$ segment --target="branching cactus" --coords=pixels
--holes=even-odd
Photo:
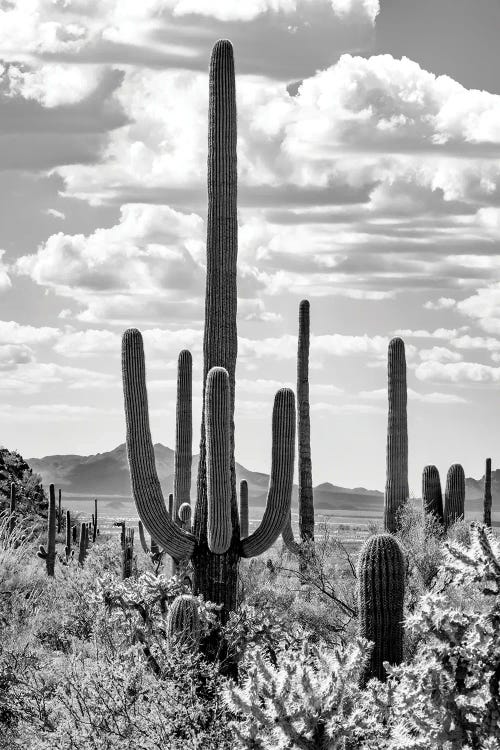
[[[71,519],[70,512],[68,509],[66,512],[66,536],[65,553],[67,562],[71,556],[72,538]]]
[[[486,526],[491,527],[492,497],[491,490],[491,458],[487,458],[486,461],[485,473],[484,490],[483,522]]]
[[[394,338],[389,342],[388,353],[388,418],[386,468],[386,481],[384,505],[384,526],[386,531],[392,532],[396,531],[398,510],[405,503],[409,496],[408,479],[408,443],[407,420],[407,394],[405,348],[403,340],[399,338]]]
[[[200,641],[201,631],[201,626],[197,600],[190,595],[180,595],[175,598],[168,611],[166,628],[167,632],[167,643],[169,647],[176,646],[197,650]]]
[[[180,522],[181,527],[189,532],[191,529],[191,507],[189,503],[183,503],[180,507],[178,513],[178,518]]]
[[[359,635],[375,644],[362,678],[363,685],[374,676],[383,682],[386,678],[386,673],[382,662],[386,661],[393,665],[401,663],[403,656],[403,609],[405,585],[405,563],[404,554],[396,538],[389,534],[379,534],[369,538],[365,543],[360,553],[358,564],[359,596]]]
[[[179,508],[184,504],[190,504],[192,452],[192,356],[188,350],[182,350],[178,358],[177,383],[176,428],[175,463],[174,470],[174,500],[173,517],[179,522]]]
[[[122,579],[132,578],[134,551],[134,528],[128,528],[125,532],[125,538],[122,550]]]
[[[233,52],[229,41],[219,41],[214,45],[210,67],[208,180],[207,261],[204,344],[203,405],[196,506],[192,533],[180,528],[166,508],[157,474],[149,425],[143,344],[141,333],[132,328],[123,335],[122,359],[128,454],[133,494],[140,517],[145,527],[162,548],[177,561],[191,559],[194,573],[193,590],[207,600],[221,605],[221,618],[224,623],[237,600],[237,576],[239,560],[263,553],[272,545],[281,532],[289,511],[293,478],[295,429],[295,402],[292,390],[282,388],[276,395],[273,412],[271,475],[266,509],[261,524],[253,534],[241,540],[237,505],[234,448],[234,406],[237,341],[236,319],[237,293],[236,285],[237,229],[236,109]]]
[[[14,483],[11,483],[10,492],[9,522],[8,523],[9,536],[13,534],[15,528],[16,522],[16,487]]]
[[[42,545],[39,546],[38,556],[46,561],[47,576],[53,577],[54,573],[56,554],[56,526],[57,522],[56,515],[55,489],[53,484],[50,484],[49,489],[48,525],[47,549]]]
[[[240,485],[240,534],[242,539],[248,536],[249,532],[249,518],[248,495],[248,484],[246,480],[241,480]]]
[[[459,520],[464,519],[465,493],[465,474],[462,465],[458,464],[453,464],[448,471],[445,491],[444,514],[444,523],[446,529]]]
[[[423,510],[425,514],[433,514],[442,525],[444,521],[443,516],[443,504],[441,484],[439,472],[436,466],[432,465],[424,466],[422,478],[422,500]]]
[[[309,379],[310,312],[310,304],[308,300],[301,300],[299,307],[299,325],[297,359],[297,402],[298,474],[299,483],[298,492],[299,524],[300,537],[302,542],[311,542],[314,538],[314,514],[310,430]],[[288,548],[294,553],[299,554],[305,550],[295,541],[292,528],[290,512],[283,534],[283,540]]]

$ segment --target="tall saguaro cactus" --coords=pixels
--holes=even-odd
[[[49,491],[48,523],[47,544],[47,549],[42,545],[39,546],[38,556],[45,560],[47,573],[48,576],[52,577],[54,576],[56,552],[56,505],[54,484],[49,484]]]
[[[491,495],[491,458],[487,458],[486,461],[485,473],[484,488],[484,496],[483,519],[483,523],[491,528],[492,493]]]
[[[15,528],[16,520],[16,485],[13,483],[11,483],[10,494],[10,500],[9,517],[8,526],[9,536],[12,535]]]
[[[240,485],[240,533],[242,539],[248,536],[249,530],[249,518],[248,495],[248,485],[247,480],[241,480]]]
[[[174,499],[173,518],[178,521],[178,513],[181,505],[190,502],[192,452],[192,357],[190,351],[182,350],[178,358],[177,383],[176,428],[175,462],[174,471]]]
[[[457,521],[464,518],[465,492],[465,474],[462,465],[458,464],[453,464],[448,470],[445,490],[444,519],[445,528],[447,528]]]
[[[275,397],[272,425],[272,462],[267,504],[260,526],[248,537],[241,540],[236,495],[234,444],[234,407],[237,342],[236,320],[237,294],[236,286],[237,234],[236,109],[233,52],[230,42],[224,40],[216,43],[213,49],[210,68],[208,182],[207,263],[204,345],[203,408],[196,504],[193,533],[180,528],[166,509],[156,469],[149,425],[142,336],[136,329],[129,329],[123,336],[122,359],[128,454],[133,493],[140,517],[151,536],[176,560],[191,558],[194,572],[193,588],[195,595],[201,593],[205,599],[222,605],[221,618],[224,622],[236,603],[238,563],[241,558],[253,557],[267,550],[279,536],[289,511],[293,477],[295,430],[295,399],[291,389],[280,389]]]
[[[383,681],[387,678],[383,664],[386,660],[392,665],[398,665],[403,659],[403,609],[405,585],[405,567],[404,554],[396,538],[390,534],[379,534],[368,538],[361,551],[358,563],[359,597],[359,635],[375,644],[362,679],[363,685],[374,676]]]
[[[384,526],[386,531],[392,532],[396,531],[398,510],[409,497],[408,478],[408,442],[407,419],[407,395],[406,372],[405,347],[402,339],[397,337],[389,341],[388,354],[388,419],[386,465],[386,481],[384,507]]]
[[[439,472],[436,466],[432,465],[424,466],[422,478],[422,498],[423,510],[425,514],[432,514],[442,525],[444,521],[443,514],[443,505],[441,484]]]

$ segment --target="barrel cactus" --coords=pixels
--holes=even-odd
[[[123,335],[122,360],[128,455],[133,495],[144,526],[160,546],[177,561],[191,559],[194,574],[193,585],[194,593],[203,595],[204,599],[221,605],[221,618],[224,623],[236,605],[238,561],[264,553],[279,536],[289,511],[293,478],[295,427],[295,402],[293,392],[285,387],[276,394],[273,413],[272,463],[267,505],[261,524],[253,534],[241,540],[237,505],[234,448],[234,407],[237,342],[236,317],[237,296],[236,281],[237,231],[236,108],[233,51],[229,41],[216,42],[212,54],[210,68],[208,179],[207,262],[204,342],[203,405],[196,506],[192,533],[180,528],[166,508],[157,474],[149,425],[143,344],[141,333],[131,328]]]
[[[241,538],[247,537],[249,533],[249,519],[248,496],[248,484],[246,480],[241,480],[240,485],[240,532]]]
[[[432,514],[443,525],[443,503],[440,476],[437,467],[433,465],[429,465],[424,467],[422,478],[422,502],[424,514]]]
[[[491,493],[491,458],[487,458],[486,463],[485,472],[484,489],[483,523],[487,526],[491,527],[492,494]]]
[[[50,484],[49,489],[48,525],[47,540],[47,549],[41,544],[37,556],[45,560],[46,564],[47,575],[53,578],[54,574],[56,553],[56,529],[57,517],[55,494],[55,489],[53,484]]]
[[[177,596],[171,605],[168,611],[166,628],[167,634],[167,643],[169,647],[176,646],[196,650],[200,642],[201,630],[201,626],[197,600],[192,595],[185,595]]]
[[[462,465],[458,464],[453,464],[448,471],[445,491],[444,514],[444,520],[445,528],[449,528],[454,523],[459,520],[464,519],[465,493],[465,474]]]
[[[373,649],[362,678],[363,685],[374,676],[383,681],[387,678],[383,663],[387,660],[392,666],[401,663],[403,656],[403,609],[405,586],[405,560],[402,548],[394,536],[385,533],[370,537],[365,543],[360,553],[358,564],[359,598],[359,632],[360,636],[374,643]]]
[[[397,528],[398,511],[407,500],[409,496],[408,479],[408,443],[407,420],[407,394],[405,348],[403,340],[397,337],[389,341],[388,354],[388,417],[386,467],[386,482],[384,504],[384,526],[386,531],[395,532]]]

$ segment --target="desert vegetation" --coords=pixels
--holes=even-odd
[[[123,334],[122,359],[127,448],[133,494],[140,520],[138,536],[122,522],[119,538],[99,534],[97,502],[91,524],[70,519],[50,485],[47,495],[28,467],[8,472],[23,459],[3,450],[5,499],[0,532],[0,687],[1,747],[64,750],[119,748],[240,748],[328,750],[500,748],[500,545],[491,527],[491,462],[487,463],[483,524],[465,521],[465,477],[463,467],[454,463],[447,475],[444,498],[436,466],[423,468],[421,508],[409,499],[406,368],[404,343],[399,337],[389,342],[387,464],[383,528],[372,528],[356,537],[321,520],[313,505],[308,388],[310,305],[306,299],[300,303],[297,370],[297,403],[290,387],[277,391],[272,416],[272,457],[267,503],[260,525],[248,533],[248,487],[236,488],[234,415],[237,347],[237,230],[236,109],[233,52],[230,42],[218,41],[210,62],[207,265],[203,381],[204,385],[197,495],[192,509],[190,496],[193,428],[191,355],[186,349],[179,355],[174,490],[166,503],[157,474],[149,424],[146,370],[142,337],[136,328]],[[296,540],[289,520],[298,430],[299,535]]]

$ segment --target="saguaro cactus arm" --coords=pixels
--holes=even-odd
[[[175,559],[183,559],[191,556],[194,549],[195,539],[191,534],[181,529],[171,518],[166,508],[156,469],[153,444],[150,433],[143,344],[142,336],[137,329],[129,329],[123,334],[122,349],[122,365],[126,427],[126,441],[133,495],[139,515],[151,536]]]
[[[295,447],[295,398],[292,390],[288,388],[282,388],[277,393],[275,397],[272,422],[272,456],[270,480],[266,508],[261,523],[254,533],[240,541],[240,552],[242,557],[249,558],[260,554],[267,550],[276,540],[281,533],[289,513],[293,483]]]
[[[453,464],[448,471],[445,491],[444,514],[444,520],[445,528],[447,528],[457,521],[464,518],[465,488],[465,475],[464,470],[461,464]]]
[[[240,530],[241,538],[247,537],[249,533],[249,520],[248,497],[248,484],[246,480],[241,480],[240,485]]]
[[[174,489],[175,507],[172,516],[177,522],[179,509],[182,504],[190,502],[192,454],[192,357],[189,350],[181,350],[178,359],[177,383],[176,426],[175,464],[174,469]]]
[[[441,485],[439,472],[436,466],[432,465],[424,466],[422,478],[422,501],[424,513],[433,514],[443,524],[443,506]]]
[[[207,460],[207,499],[208,503],[207,536],[209,549],[216,554],[222,554],[228,550],[231,543],[232,532],[231,511],[230,450],[230,425],[229,379],[227,371],[221,367],[214,367],[209,371],[206,383],[205,406],[205,417]]]

